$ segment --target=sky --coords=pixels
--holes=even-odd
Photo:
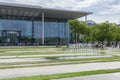
[[[0,2],[6,2],[10,3],[25,4],[34,5],[50,8],[65,9],[72,10],[83,11],[92,12],[94,13],[88,16],[88,20],[92,20],[96,22],[97,23],[106,22],[104,21],[109,21],[114,23],[118,23],[116,24],[120,23],[120,0],[0,0]],[[84,20],[84,18],[81,18],[81,20]]]

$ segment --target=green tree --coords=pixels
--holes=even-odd
[[[120,27],[118,26],[117,25],[114,29],[114,33],[115,37],[114,41],[119,42],[120,42]]]
[[[73,37],[76,41],[77,43],[80,39],[80,36],[85,34],[86,30],[86,23],[84,21],[74,20],[69,20],[68,22],[70,26],[71,34],[72,32]]]
[[[115,27],[115,40],[113,40],[119,42],[120,40],[120,27],[116,26],[118,27]]]
[[[91,26],[86,26],[86,30],[82,39],[84,42],[92,42],[93,40],[93,34],[92,36],[93,27],[92,26],[90,27]]]
[[[105,41],[109,42],[114,40],[115,38],[115,34],[114,30],[115,28],[115,24],[113,23],[109,23],[108,21],[103,23],[97,24],[94,26],[95,33],[94,34],[95,39],[99,42],[103,42],[102,43]]]

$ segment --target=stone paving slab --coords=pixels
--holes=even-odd
[[[25,68],[20,68],[10,69],[6,69],[0,70],[0,76],[1,80],[3,78],[13,78],[17,77],[32,76],[43,75],[54,74],[65,73],[78,72],[89,71],[96,70],[111,69],[115,69],[120,68],[120,62],[104,62],[100,63],[94,63],[78,64],[74,64],[64,65],[48,66],[39,67]]]
[[[110,74],[106,74],[96,75],[87,76],[75,77],[70,78],[56,79],[57,80],[120,80],[120,73],[114,73]]]

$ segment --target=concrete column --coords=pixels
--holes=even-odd
[[[42,45],[44,45],[44,12],[42,12]]]
[[[87,14],[85,17],[85,22],[87,22]]]
[[[34,38],[34,21],[32,21],[32,38]]]

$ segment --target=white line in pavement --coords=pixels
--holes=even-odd
[[[66,73],[73,72],[88,71],[94,70],[107,69],[113,69],[120,68],[120,62],[104,62],[102,63],[94,63],[80,64],[76,64],[64,65],[50,66],[40,67],[26,68],[22,68],[10,69],[0,70],[0,76],[1,80],[3,78],[13,78],[18,77],[31,76],[44,75],[51,74]]]

